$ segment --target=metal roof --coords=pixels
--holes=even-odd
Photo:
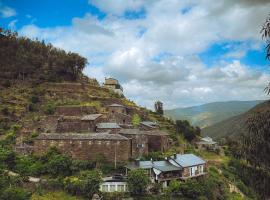
[[[168,136],[169,134],[165,132],[159,130],[155,130],[145,131],[137,129],[121,129],[119,133],[125,134],[136,135],[159,135],[157,136],[161,135]]]
[[[177,171],[181,170],[181,167],[177,167],[173,165],[167,161],[139,161],[139,165],[133,164],[135,163],[125,166],[129,169],[139,169],[137,168],[144,169],[150,169],[154,168],[164,172],[171,171]]]
[[[115,129],[122,128],[116,123],[98,123],[97,126],[98,129]]]
[[[121,135],[117,134],[110,134],[106,132],[104,132],[102,133],[62,133],[42,133],[35,139],[40,140],[129,140],[129,139]]]
[[[177,171],[181,170],[181,167],[177,167],[173,165],[167,161],[154,161],[153,168],[155,168],[159,170],[164,172],[171,171]]]
[[[81,119],[81,120],[86,121],[92,121],[102,116],[102,114],[90,114],[88,115],[84,115]]]
[[[206,145],[212,145],[217,144],[217,142],[211,141],[201,141],[197,142],[197,144]]]
[[[207,136],[208,137],[201,138],[201,141],[210,142],[214,141],[213,140],[212,138]]]
[[[205,164],[206,162],[202,159],[200,157],[196,156],[193,154],[177,154],[175,160],[174,156],[171,156],[171,160],[172,159],[178,164],[183,167],[195,166],[196,165]]]

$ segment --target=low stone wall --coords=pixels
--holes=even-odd
[[[88,114],[92,114],[97,113],[97,111],[95,107],[91,106],[60,106],[56,108],[56,115],[73,116],[80,116]]]

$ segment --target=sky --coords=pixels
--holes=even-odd
[[[260,30],[266,18],[270,12],[270,0],[221,0],[217,1],[209,0],[69,0],[0,0],[0,26],[9,29],[16,31],[22,36],[26,36],[33,39],[37,38],[51,43],[55,46],[69,51],[76,52],[88,59],[88,64],[84,72],[91,78],[96,78],[101,84],[105,77],[113,77],[119,80],[123,87],[125,96],[142,106],[152,109],[156,100],[163,101],[165,109],[190,106],[219,101],[269,99],[263,90],[270,80],[269,61],[265,61],[265,43],[260,34]]]

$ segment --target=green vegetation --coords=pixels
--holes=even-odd
[[[147,187],[150,182],[149,178],[145,171],[141,169],[136,169],[138,170],[133,170],[129,172],[127,179],[128,186],[129,190],[132,195],[141,195],[145,193],[146,193],[146,191]]]
[[[139,125],[141,121],[141,119],[139,115],[138,114],[134,114],[132,118],[132,123],[135,127],[139,126]]]
[[[191,126],[189,122],[187,120],[181,121],[182,120],[177,120],[175,125],[176,129],[176,133],[178,134],[182,134],[187,141],[191,141],[195,139],[198,135],[199,137],[201,133],[201,131],[199,127],[195,127]]]
[[[37,82],[44,81],[52,81],[75,80],[79,78],[82,74],[82,70],[83,70],[87,62],[86,58],[84,58],[75,53],[68,52],[55,48],[50,44],[46,44],[37,40],[35,41],[29,39],[24,37],[19,37],[17,34],[10,31],[5,31],[1,29],[0,32],[0,40],[1,46],[0,55],[1,78],[13,80],[15,79],[26,80],[32,79]],[[6,88],[8,85],[6,81],[4,85]]]

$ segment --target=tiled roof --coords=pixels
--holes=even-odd
[[[118,134],[110,134],[106,132],[101,133],[62,133],[42,133],[35,139],[42,140],[46,139],[51,140],[63,140],[67,139],[76,140],[92,140],[90,139],[97,140],[128,140],[128,138]]]
[[[117,123],[98,123],[97,126],[97,128],[102,129],[108,129],[121,128]]]
[[[81,120],[88,121],[92,121],[100,117],[101,116],[103,115],[101,114],[91,114],[87,115],[84,115],[81,119]]]
[[[118,104],[113,104],[109,105],[109,107],[125,107],[125,106]]]
[[[172,159],[178,164],[183,167],[195,166],[196,165],[205,164],[206,162],[202,159],[200,157],[196,156],[193,154],[177,154],[175,160],[174,156],[171,156],[171,160]]]

